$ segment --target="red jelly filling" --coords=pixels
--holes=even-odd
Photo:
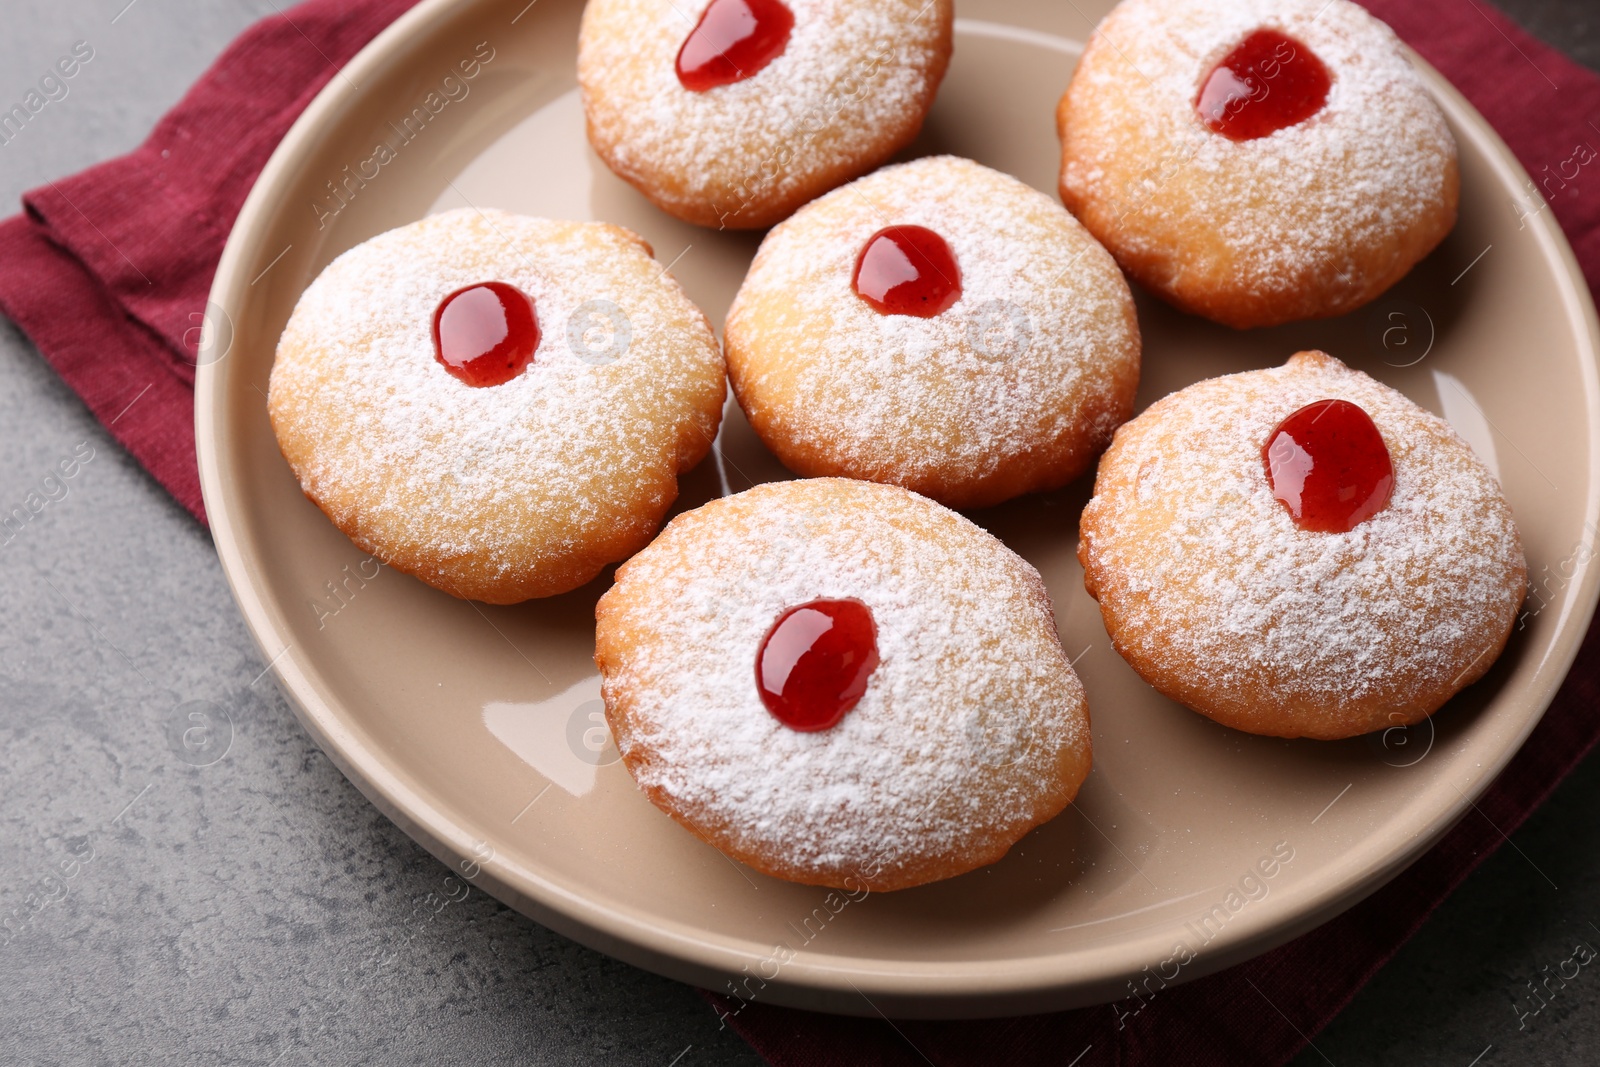
[[[794,14],[779,0],[712,0],[680,49],[676,62],[677,74],[681,84],[690,91],[700,92],[751,78],[785,51],[794,25]]]
[[[1386,507],[1395,481],[1390,454],[1376,426],[1361,406],[1342,400],[1322,400],[1302,408],[1285,418],[1269,437],[1262,451],[1268,483],[1301,528],[1318,532],[1346,532]]]
[[[953,253],[942,237],[928,228],[912,225],[899,225],[881,230],[870,238],[858,256],[852,281],[853,288],[862,299],[882,314],[931,318],[950,308],[961,296],[960,272]]]
[[[518,376],[532,360],[541,336],[532,298],[508,283],[492,281],[457,289],[442,300],[434,314],[432,332],[437,359],[453,376],[473,387],[500,385]]]
[[[781,723],[801,732],[823,731],[836,725],[860,700],[879,661],[873,612],[863,602],[852,599],[821,599],[791,608],[782,613],[762,641],[756,659],[756,684],[764,705]]]
[[[1254,140],[1299,123],[1317,113],[1325,105],[1332,78],[1321,61],[1306,45],[1275,30],[1257,29],[1236,46],[1207,76],[1195,105],[1207,127],[1236,141]]]

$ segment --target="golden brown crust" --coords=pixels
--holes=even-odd
[[[607,166],[664,211],[693,224],[722,229],[769,228],[813,198],[884,163],[916,137],[947,68],[952,49],[954,12],[950,0],[869,0],[841,5],[815,0],[792,0],[796,25],[785,53],[751,78],[699,94],[682,88],[674,74],[677,51],[709,0],[685,4],[661,0],[589,0],[580,29],[578,70],[590,143]]]
[[[1512,515],[1491,473],[1444,421],[1322,352],[1296,354],[1285,367],[1209,380],[1170,395],[1124,426],[1102,458],[1093,496],[1080,521],[1079,559],[1115,649],[1143,678],[1165,695],[1229,727],[1271,736],[1335,739],[1420,721],[1486,672],[1504,648],[1525,588],[1526,568]],[[1260,456],[1261,443],[1279,421],[1305,404],[1331,397],[1350,399],[1371,414],[1392,455],[1396,482],[1390,505],[1347,535],[1300,531],[1268,487]]]
[[[1088,716],[1081,686],[1060,648],[1048,595],[1037,572],[994,538],[952,512],[898,488],[841,479],[767,484],[677,517],[650,546],[623,566],[597,608],[596,652],[609,724],[629,771],[652,802],[705,842],[775,878],[855,890],[887,891],[944,879],[995,861],[1033,827],[1055,816],[1073,799],[1091,764]],[[802,735],[777,723],[760,703],[752,674],[759,640],[781,610],[824,595],[861,598],[875,612],[881,661],[860,704],[829,732]]]
[[[985,507],[1027,492],[1058,488],[1085,472],[1132,409],[1139,378],[1140,336],[1132,295],[1111,257],[1060,206],[1013,178],[955,157],[934,157],[879,171],[812,203],[767,236],[729,314],[724,339],[730,380],[751,426],[787,467],[804,476],[843,476],[900,485],[956,508]],[[855,260],[868,238],[890,223],[925,225],[947,240],[962,274],[963,295],[953,307],[932,319],[880,315],[850,288]]]
[[[716,432],[725,392],[721,358],[708,322],[650,256],[645,242],[620,227],[467,211],[440,214],[380,236],[342,255],[306,290],[280,340],[269,387],[268,411],[281,449],[305,492],[354,543],[388,564],[458,597],[510,604],[575,589],[647,543],[677,495],[677,477],[704,457]],[[476,390],[450,377],[434,359],[430,328],[437,300],[461,285],[497,278],[534,296],[543,336],[529,370],[504,385]],[[587,348],[600,332],[616,326],[612,348]]]
[[[1240,329],[1343,314],[1381,295],[1438,245],[1454,226],[1460,192],[1456,146],[1442,115],[1388,28],[1348,1],[1314,2],[1127,0],[1098,27],[1057,110],[1063,149],[1060,194],[1065,205],[1104,243],[1131,277],[1181,309]],[[1254,141],[1234,142],[1205,128],[1193,103],[1209,67],[1253,27],[1278,26],[1310,47],[1328,66],[1336,82],[1325,109],[1302,123]]]

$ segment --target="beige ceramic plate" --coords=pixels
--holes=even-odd
[[[467,205],[620,223],[642,233],[714,321],[721,321],[758,239],[695,229],[661,215],[601,166],[586,146],[573,72],[579,0],[429,0],[395,24],[332,81],[279,148],[243,209],[215,282],[208,352],[197,386],[200,465],[217,547],[246,619],[311,734],[376,805],[463,876],[546,925],[639,965],[720,990],[732,975],[759,999],[843,1012],[944,1016],[1012,1013],[1114,1000],[1143,968],[1184,981],[1250,957],[1330,918],[1403,869],[1465,811],[1531,731],[1571,662],[1596,600],[1598,571],[1587,565],[1596,516],[1600,410],[1593,306],[1553,219],[1521,199],[1527,177],[1480,117],[1429,73],[1462,147],[1462,223],[1439,250],[1378,305],[1341,320],[1237,334],[1140,299],[1146,346],[1142,405],[1202,377],[1277,364],[1297,349],[1320,346],[1446,415],[1499,473],[1521,527],[1539,596],[1493,672],[1421,728],[1330,744],[1263,739],[1223,729],[1153,694],[1112,651],[1075,560],[1075,523],[1090,481],[973,516],[1040,567],[1055,599],[1062,637],[1091,696],[1096,765],[1077,803],[991,867],[944,883],[839,905],[821,890],[770,880],[725,858],[679,828],[638,794],[604,735],[592,656],[593,607],[605,581],[557,599],[500,609],[457,601],[369,562],[300,494],[269,429],[263,397],[277,337],[303,287],[337,254],[365,238],[438,209]],[[917,151],[965,154],[1053,192],[1057,157],[1052,110],[1101,6],[998,0],[958,24],[955,60]],[[682,506],[784,475],[730,404],[720,452],[685,479]],[[476,77],[445,83],[446,74],[476,56]],[[374,161],[379,142],[397,146],[392,159]]]

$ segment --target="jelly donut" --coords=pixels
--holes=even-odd
[[[1093,497],[1081,516],[1079,558],[1115,649],[1160,692],[1225,725],[1262,735],[1335,739],[1420,721],[1488,670],[1503,649],[1524,594],[1526,567],[1516,525],[1496,479],[1447,423],[1388,387],[1320,352],[1301,352],[1282,367],[1204,380],[1159,401],[1121,429],[1100,463]]]
[[[997,860],[1031,828],[1055,816],[1073,799],[1090,766],[1090,730],[1083,690],[1059,644],[1050,600],[1035,568],[962,516],[903,489],[844,479],[768,483],[677,517],[649,547],[622,566],[597,608],[597,651],[607,718],[626,767],[650,800],[699,838],[774,878],[852,889],[894,890],[954,876]]]
[[[364,551],[453,595],[497,604],[570,591],[647,543],[677,495],[677,477],[704,457],[717,430],[725,389],[722,360],[710,325],[636,235],[615,226],[528,218],[500,212],[465,209],[439,214],[377,236],[339,255],[304,291],[280,339],[269,385],[268,410],[283,453],[307,495]]]
[[[1094,32],[1057,112],[1064,153],[1059,190],[1064,201],[1134,279],[1182,309],[1240,329],[1343,314],[1377,297],[1434,248],[1455,225],[1459,188],[1456,145],[1444,117],[1391,29],[1348,0],[1123,0]]]
[[[952,48],[953,2],[943,0],[590,0],[584,11],[579,38],[578,74],[590,143],[606,165],[660,208],[686,221],[713,228],[768,228],[817,195],[877,167],[917,135],[947,67]]]
[[[763,441],[790,469],[807,476],[838,475],[901,485],[953,507],[987,506],[1026,492],[1059,487],[1084,472],[1132,409],[1139,373],[1140,337],[1130,290],[1112,258],[1057,202],[1012,178],[962,158],[933,157],[881,170],[815,201],[767,235],[727,317],[725,344],[731,382],[746,416]]]

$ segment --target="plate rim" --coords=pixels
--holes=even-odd
[[[763,1000],[850,1014],[872,1015],[882,1004],[908,1017],[991,1016],[1087,1005],[1116,999],[1126,976],[1138,973],[1128,959],[1162,959],[1172,932],[1160,926],[1107,942],[1021,959],[1002,969],[994,961],[910,962],[810,952],[794,957],[762,991]],[[411,838],[452,868],[474,863],[476,838],[345,721],[299,657],[245,558],[221,458],[232,421],[228,411],[230,372],[221,357],[196,368],[195,432],[202,493],[220,563],[246,626],[303,728],[361,793]],[[1239,915],[1179,979],[1192,980],[1242,962],[1320,925],[1379,889],[1437,843],[1508,765],[1542,719],[1574,661],[1600,597],[1600,566],[1584,565],[1544,658],[1537,665],[1528,698],[1538,708],[1494,761],[1485,761],[1456,801],[1448,801],[1401,847],[1359,870],[1341,870],[1285,916],[1278,907]],[[471,882],[525,915],[591,948],[679,980],[714,985],[764,957],[766,948],[705,926],[662,921],[627,908],[597,904],[556,879],[498,857],[483,862]],[[318,147],[321,135],[362,98],[358,86],[421,47],[445,25],[496,5],[493,0],[423,0],[379,33],[328,82],[289,130],[258,177],[235,220],[209,293],[208,308],[219,308],[225,321],[236,321],[252,267],[271,254],[256,246],[279,206],[275,192]],[[1575,333],[1589,350],[1580,361],[1587,411],[1600,418],[1600,330],[1593,299],[1569,243],[1550,212],[1539,212],[1530,225],[1544,257],[1564,268],[1560,297]],[[1406,48],[1461,137],[1471,137],[1492,168],[1520,188],[1529,180],[1525,170],[1487,120],[1437,70]],[[1600,520],[1600,423],[1590,422],[1586,519],[1592,529]],[[202,352],[214,331],[213,314],[206,314]]]

